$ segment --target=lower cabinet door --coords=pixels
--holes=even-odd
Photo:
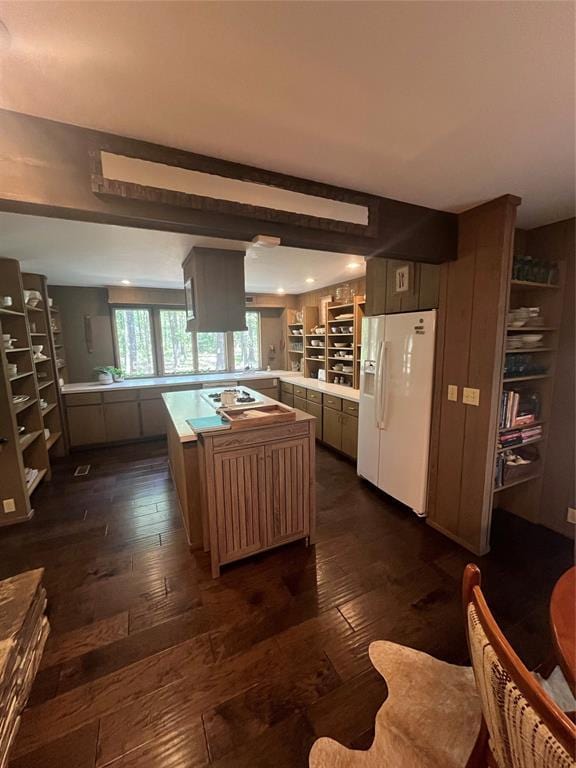
[[[66,411],[70,442],[71,447],[102,443],[106,442],[106,437],[102,405],[81,405],[79,406],[67,407]]]
[[[343,413],[342,416],[342,445],[341,450],[346,454],[353,458],[357,458],[358,436],[358,418],[349,414]]]
[[[166,411],[162,399],[140,400],[140,409],[142,433],[143,437],[162,435],[166,434]]]
[[[341,419],[342,413],[333,409],[328,407],[323,407],[323,419],[322,438],[325,443],[339,450],[342,450],[342,428]]]
[[[106,440],[109,442],[137,439],[141,437],[139,403],[135,401],[131,402],[126,402],[108,403],[104,404],[104,418],[106,433]]]
[[[214,508],[216,513],[219,561],[224,564],[266,547],[266,475],[264,467],[264,450],[263,446],[251,447],[214,454],[215,490]]]
[[[265,450],[266,462],[266,512],[268,545],[273,545],[289,539],[307,535],[309,531],[310,493],[309,439],[295,439],[268,445]]]
[[[294,397],[292,393],[287,393],[289,392],[282,391],[281,394],[281,402],[291,407],[294,407]]]
[[[301,397],[296,395],[294,395],[293,400],[293,407],[303,411],[306,412],[307,408],[307,401]]]
[[[323,433],[322,426],[322,407],[320,403],[308,400],[306,409],[309,414],[315,417],[316,423],[315,435],[317,439],[322,440]]]

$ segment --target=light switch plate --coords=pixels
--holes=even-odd
[[[468,405],[479,406],[480,393],[480,389],[474,388],[464,387],[463,389],[462,402]]]
[[[3,511],[7,514],[16,511],[15,502],[16,501],[12,498],[8,499],[4,499],[3,502]]]
[[[447,399],[450,401],[457,402],[458,400],[458,386],[449,384],[448,387]]]
[[[569,507],[568,509],[567,516],[567,520],[569,523],[576,524],[576,508]]]

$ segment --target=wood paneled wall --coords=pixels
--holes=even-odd
[[[504,343],[508,285],[512,262],[514,231],[518,198],[505,196],[459,215],[458,260],[441,266],[440,305],[438,326],[429,486],[428,523],[476,553],[482,554],[488,551],[492,504],[492,490]],[[462,401],[463,386],[480,389],[480,406],[465,405]],[[447,399],[448,384],[458,386],[458,399],[455,403]]]
[[[320,306],[321,299],[330,295],[334,298],[336,289],[345,284],[349,284],[354,290],[356,295],[364,295],[366,291],[366,279],[363,275],[362,277],[352,279],[304,293],[300,294],[296,296],[297,304],[297,308],[301,308],[305,306]]]
[[[369,258],[367,262],[366,287],[366,309],[365,314],[369,316],[401,312],[433,309],[438,307],[440,280],[440,269],[439,265],[420,264],[383,258]],[[395,290],[396,268],[410,264],[411,271],[410,276],[411,284],[409,290],[404,293],[397,294]]]
[[[576,506],[576,462],[575,441],[576,419],[575,390],[576,383],[575,352],[576,345],[575,334],[576,321],[575,310],[575,258],[576,244],[575,240],[576,220],[572,219],[527,231],[526,252],[536,258],[544,257],[553,261],[563,261],[565,266],[565,282],[560,327],[558,335],[558,348],[549,424],[538,522],[568,536],[575,536],[576,525],[567,522],[567,508]]]

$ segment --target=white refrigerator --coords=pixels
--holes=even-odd
[[[420,516],[425,516],[432,399],[436,320],[436,310],[385,315],[364,318],[362,326],[358,456],[357,473],[394,498],[410,507]]]

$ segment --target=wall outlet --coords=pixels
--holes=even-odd
[[[458,386],[456,385],[450,385],[449,383],[448,387],[447,398],[449,401],[456,402],[458,401]]]
[[[567,520],[568,522],[576,525],[576,508],[569,507],[567,511]]]
[[[3,510],[5,514],[11,513],[16,511],[15,501],[12,497],[11,499],[4,499],[3,502]]]
[[[479,406],[480,390],[475,388],[464,387],[463,389],[462,402],[465,404],[475,406]]]

